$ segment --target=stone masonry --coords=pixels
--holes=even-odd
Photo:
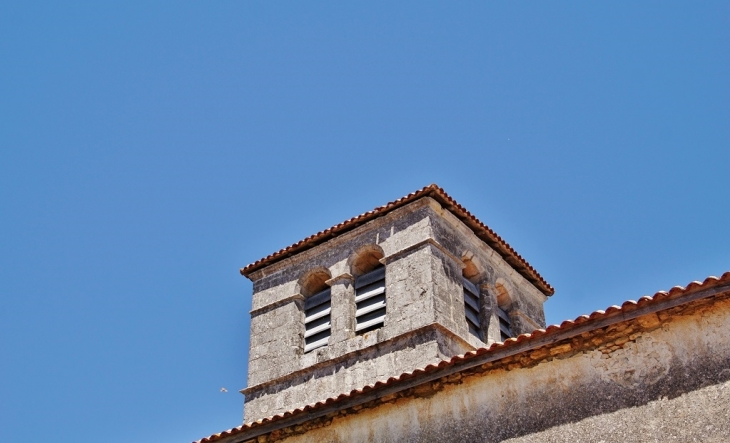
[[[497,305],[508,313],[514,335],[545,327],[543,306],[546,296],[451,212],[431,197],[423,197],[310,248],[246,274],[253,282],[248,387],[240,391],[246,395],[244,422],[251,422],[320,401],[484,346],[500,340]],[[358,264],[366,256],[384,265],[387,313],[382,327],[363,334],[355,333],[355,299],[354,278],[359,274]],[[308,295],[307,284],[314,278],[325,279],[331,290],[332,327],[329,345],[304,353],[304,301]],[[462,278],[466,278],[479,288],[481,340],[469,333],[465,315]]]
[[[243,435],[221,440],[221,443],[250,442],[312,443],[317,442],[381,442],[386,443],[447,441],[470,442],[558,443],[577,442],[635,443],[650,442],[730,442],[730,344],[726,332],[730,327],[730,293],[726,288],[724,294],[589,331],[571,338],[454,373],[394,394],[378,396],[375,400],[353,407],[343,404],[336,412],[289,427],[280,427],[253,440]]]
[[[203,439],[197,443],[432,442],[436,441],[549,443],[576,442],[636,443],[643,442],[730,442],[730,343],[727,332],[730,328],[730,271],[719,277],[712,277],[617,306],[495,344],[377,384],[330,401],[234,428]]]

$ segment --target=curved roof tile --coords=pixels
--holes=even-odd
[[[685,287],[676,286],[668,291],[660,291],[651,296],[641,297],[638,301],[628,300],[620,306],[612,306],[605,310],[598,310],[588,315],[582,315],[573,320],[566,320],[559,325],[551,325],[544,329],[538,329],[530,333],[522,334],[517,337],[510,338],[504,342],[497,342],[487,347],[468,352],[413,371],[404,373],[396,377],[390,377],[386,380],[341,394],[313,404],[298,408],[231,429],[199,440],[193,443],[204,443],[213,442],[227,436],[235,435],[264,424],[277,421],[290,416],[313,411],[332,404],[341,402],[365,393],[371,390],[396,384],[445,367],[452,366],[479,356],[521,343],[532,341],[548,335],[552,335],[569,329],[577,325],[600,321],[609,316],[620,312],[633,310],[639,307],[657,303],[669,297],[678,297],[691,294],[699,290],[730,282],[730,270],[718,278],[713,276],[706,278],[703,282],[693,281]]]
[[[369,221],[386,214],[398,208],[416,200],[427,196],[433,198],[463,222],[482,240],[500,254],[502,258],[539,289],[547,296],[554,295],[554,288],[521,256],[505,241],[497,234],[452,198],[441,188],[434,183],[406,196],[347,220],[325,230],[319,232],[250,264],[241,269],[240,273],[247,277],[256,271],[293,255],[304,251],[355,228]]]

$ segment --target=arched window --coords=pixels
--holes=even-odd
[[[354,257],[351,264],[352,273],[356,276],[355,283],[356,323],[355,328],[356,333],[361,334],[383,326],[386,314],[386,299],[385,268],[380,261],[384,256],[382,250],[376,246],[369,246],[360,250]]]
[[[480,323],[479,319],[480,303],[479,290],[474,284],[465,278],[463,278],[463,290],[465,314],[469,332],[476,337],[481,340],[482,338]]]
[[[497,315],[499,320],[500,338],[502,342],[513,336],[511,320],[508,314],[507,310],[511,305],[511,297],[505,285],[498,281],[496,285],[497,299]]]
[[[482,341],[481,325],[479,320],[480,316],[481,299],[479,289],[469,278],[475,279],[479,273],[474,263],[471,259],[464,259],[465,266],[462,272],[462,281],[464,304],[466,322],[470,333]]]
[[[331,334],[331,289],[325,282],[330,278],[329,273],[323,270],[318,270],[307,274],[301,281],[301,292],[306,297],[304,302],[305,318],[304,323],[305,327],[304,340],[304,352],[308,352],[317,348],[327,345]]]

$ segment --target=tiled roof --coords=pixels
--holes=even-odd
[[[670,300],[676,301],[675,306],[693,300],[692,296],[700,291],[718,289],[717,294],[730,291],[730,270],[718,278],[713,276],[706,278],[703,282],[693,281],[685,287],[677,286],[668,291],[660,291],[651,296],[645,296],[636,301],[630,300],[625,302],[620,306],[611,306],[605,310],[596,311],[589,315],[582,315],[571,321],[567,320],[559,325],[550,325],[545,329],[541,329],[509,339],[503,343],[495,343],[488,347],[479,349],[409,372],[364,387],[332,398],[279,414],[206,437],[194,443],[205,443],[212,442],[295,416],[306,414],[310,414],[383,388],[406,383],[415,379],[423,378],[439,370],[461,364],[477,358],[522,344],[541,343],[543,340],[578,327],[587,327],[593,330],[604,326],[602,321],[609,318],[627,316],[636,311],[662,304]]]
[[[247,277],[255,271],[306,250],[353,229],[369,221],[386,214],[393,210],[416,200],[427,196],[433,198],[463,222],[482,240],[502,256],[504,260],[514,268],[524,277],[538,288],[547,296],[551,296],[554,292],[553,287],[522,257],[505,241],[498,235],[447,194],[444,190],[434,183],[413,193],[345,221],[325,230],[321,231],[255,262],[248,265],[240,270],[241,274]]]

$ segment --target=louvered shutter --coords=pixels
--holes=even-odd
[[[327,345],[331,332],[331,289],[329,288],[306,299],[304,304],[305,310],[305,347],[304,351],[308,352],[319,347]]]
[[[511,320],[507,312],[502,309],[498,307],[497,309],[497,313],[499,321],[500,333],[502,343],[509,338],[513,336],[511,328]]]
[[[480,304],[480,300],[478,288],[474,284],[463,278],[463,290],[464,302],[466,321],[468,326],[469,332],[481,340],[481,331],[479,319]]]
[[[356,332],[361,333],[377,328],[383,325],[386,313],[385,282],[385,267],[381,266],[370,272],[359,277],[355,280],[356,324]]]

